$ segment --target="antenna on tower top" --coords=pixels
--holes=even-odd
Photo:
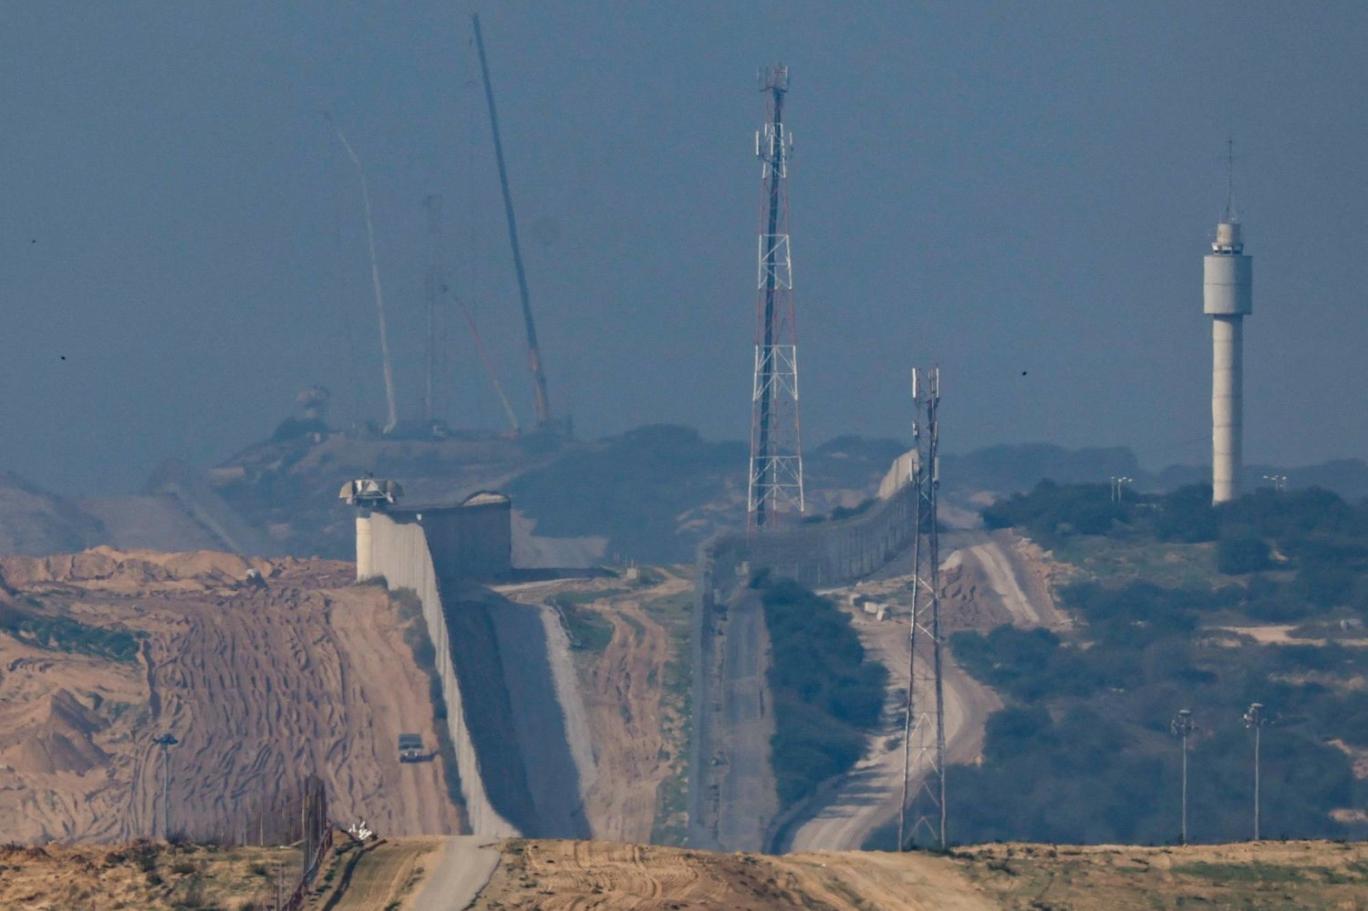
[[[1227,223],[1234,223],[1237,219],[1233,202],[1234,166],[1233,137],[1228,136],[1226,161],[1227,167],[1227,196],[1223,221]]]

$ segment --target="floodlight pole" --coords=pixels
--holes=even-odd
[[[170,842],[169,810],[169,747],[180,742],[169,732],[155,738],[153,743],[161,747],[162,759],[163,813],[163,838]]]
[[[1182,758],[1181,771],[1181,844],[1188,845],[1188,744],[1189,736],[1194,729],[1191,710],[1187,709],[1181,709],[1171,723],[1171,730],[1174,735],[1180,738]]]
[[[1247,728],[1252,728],[1254,732],[1254,794],[1253,817],[1253,841],[1260,841],[1260,771],[1261,729],[1266,723],[1263,704],[1255,702],[1251,704],[1243,717],[1244,723]]]
[[[1256,725],[1254,729],[1255,734],[1254,771],[1254,841],[1260,840],[1260,762],[1261,726]]]

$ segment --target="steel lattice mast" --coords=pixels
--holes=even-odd
[[[929,836],[942,850],[947,844],[947,819],[944,710],[938,533],[939,439],[938,416],[940,396],[939,368],[934,367],[924,373],[914,369],[911,382],[918,416],[913,429],[917,455],[912,482],[917,488],[917,536],[913,544],[914,583],[909,628],[908,690],[905,705],[902,797],[898,825],[898,848],[902,850],[922,836]]]
[[[757,251],[757,322],[754,359],[752,424],[748,484],[748,526],[755,531],[773,522],[780,513],[801,513],[805,507],[799,421],[799,396],[795,314],[788,216],[787,170],[793,142],[782,118],[789,84],[788,68],[778,64],[762,71],[759,88],[766,98],[767,118],[762,130],[756,132],[756,154],[762,163],[762,209]]]

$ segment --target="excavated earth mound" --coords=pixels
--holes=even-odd
[[[414,636],[413,619],[379,587],[351,585],[349,565],[330,561],[252,560],[215,552],[168,554],[105,548],[48,558],[0,557],[6,603],[0,605],[0,812],[8,839],[28,842],[55,839],[120,839],[161,833],[162,757],[152,738],[169,731],[180,741],[168,753],[171,828],[198,837],[245,837],[295,796],[305,775],[317,774],[324,780],[336,820],[366,819],[390,834],[444,834],[460,831],[460,813],[450,800],[440,761],[399,764],[396,745],[399,732],[417,732],[431,748],[437,744],[426,673],[416,665],[404,633]]]
[[[476,911],[579,911],[695,911],[724,908],[739,911],[872,911],[969,911],[1067,909],[1074,911],[1138,911],[1157,908],[1362,909],[1368,892],[1368,846],[1361,843],[1285,842],[1177,847],[1013,845],[983,845],[940,855],[921,853],[842,852],[782,855],[720,854],[672,848],[622,844],[515,840],[504,844],[498,868],[473,906]]]

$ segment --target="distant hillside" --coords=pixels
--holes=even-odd
[[[690,561],[698,543],[718,531],[744,523],[748,451],[745,441],[709,441],[690,427],[653,424],[591,442],[534,434],[518,437],[492,433],[458,432],[441,439],[338,432],[320,424],[295,421],[192,479],[206,492],[200,499],[222,499],[252,527],[268,553],[348,558],[352,551],[352,516],[335,496],[342,482],[368,473],[401,481],[409,503],[451,503],[478,489],[497,488],[510,492],[521,516],[518,535],[577,539],[579,544],[527,548],[528,552],[602,553],[605,559],[663,562]],[[235,547],[201,526],[184,502],[167,496],[163,478],[154,478],[141,496],[69,502],[10,475],[0,475],[0,552],[51,553],[106,543],[121,547]],[[976,509],[986,499],[1029,490],[1042,478],[1061,483],[1105,483],[1111,476],[1135,477],[1135,490],[1162,491],[1206,480],[1207,468],[1175,465],[1153,473],[1142,468],[1132,451],[1121,447],[1071,449],[1043,443],[996,446],[942,457],[941,478],[947,509]],[[907,448],[903,441],[844,435],[806,449],[804,464],[809,516],[853,508],[872,495],[891,462]],[[1368,495],[1368,462],[1349,459],[1296,468],[1248,466],[1246,488],[1267,486],[1264,475],[1286,475],[1289,489],[1320,486],[1354,500]]]
[[[1050,444],[1036,443],[993,446],[958,455],[948,454],[942,457],[942,483],[960,488],[982,489],[1003,493],[1029,489],[1039,480],[1048,478],[1060,483],[1070,483],[1103,480],[1115,475],[1138,476],[1143,473],[1133,452],[1123,447],[1068,449]]]
[[[737,527],[744,522],[748,449],[742,442],[707,442],[693,429],[676,425],[651,425],[570,450],[541,467],[531,469],[514,480],[508,488],[518,508],[537,521],[538,533],[555,536],[603,535],[609,539],[608,554],[645,562],[692,561],[697,544],[721,529]],[[810,512],[822,513],[839,506],[852,507],[872,494],[894,458],[905,449],[899,442],[845,436],[809,450],[804,462]]]
[[[11,473],[0,473],[0,553],[36,555],[76,551],[105,541],[105,531],[100,521],[84,512],[68,500],[43,490]]]
[[[344,434],[319,426],[306,432],[281,434],[246,448],[207,472],[210,484],[245,518],[268,533],[280,553],[346,558],[352,550],[351,513],[337,501],[337,490],[345,480],[370,473],[402,482],[409,503],[452,503],[481,488],[507,490],[537,537],[607,540],[606,557],[613,560],[647,562],[690,561],[698,543],[720,530],[744,523],[748,448],[740,441],[708,441],[692,428],[675,425],[651,425],[590,442],[540,436],[513,437],[491,434],[456,434],[444,439],[392,439]],[[903,446],[899,442],[845,436],[809,450],[805,461],[809,507],[814,513],[854,506],[869,496]]]
[[[1368,830],[1368,692],[1368,504],[1351,505],[1327,490],[1257,491],[1216,509],[1207,486],[1111,501],[1108,485],[1039,483],[1031,492],[1003,499],[983,512],[988,528],[1015,527],[1073,567],[1072,581],[1058,593],[1075,624],[1061,633],[1001,626],[991,632],[956,632],[949,642],[960,665],[1001,694],[1008,706],[990,718],[981,765],[952,769],[956,838],[973,841],[1021,839],[1099,843],[1171,843],[1179,831],[1179,751],[1168,725],[1178,709],[1190,708],[1198,728],[1192,740],[1191,783],[1192,839],[1225,842],[1250,835],[1253,739],[1241,717],[1252,702],[1262,703],[1269,725],[1263,736],[1263,834],[1267,837],[1364,837]]]
[[[1038,482],[1047,479],[1060,484],[1105,483],[1113,476],[1133,477],[1135,490],[1161,492],[1210,481],[1209,465],[1173,465],[1154,471],[1143,468],[1134,453],[1126,447],[1110,447],[1071,449],[1046,443],[997,445],[961,454],[947,454],[942,457],[942,483],[957,491],[986,491],[1003,494],[1028,491]],[[1286,476],[1288,489],[1320,487],[1352,500],[1368,497],[1368,462],[1355,457],[1302,466],[1246,465],[1241,476],[1246,490],[1271,485],[1265,476]]]

